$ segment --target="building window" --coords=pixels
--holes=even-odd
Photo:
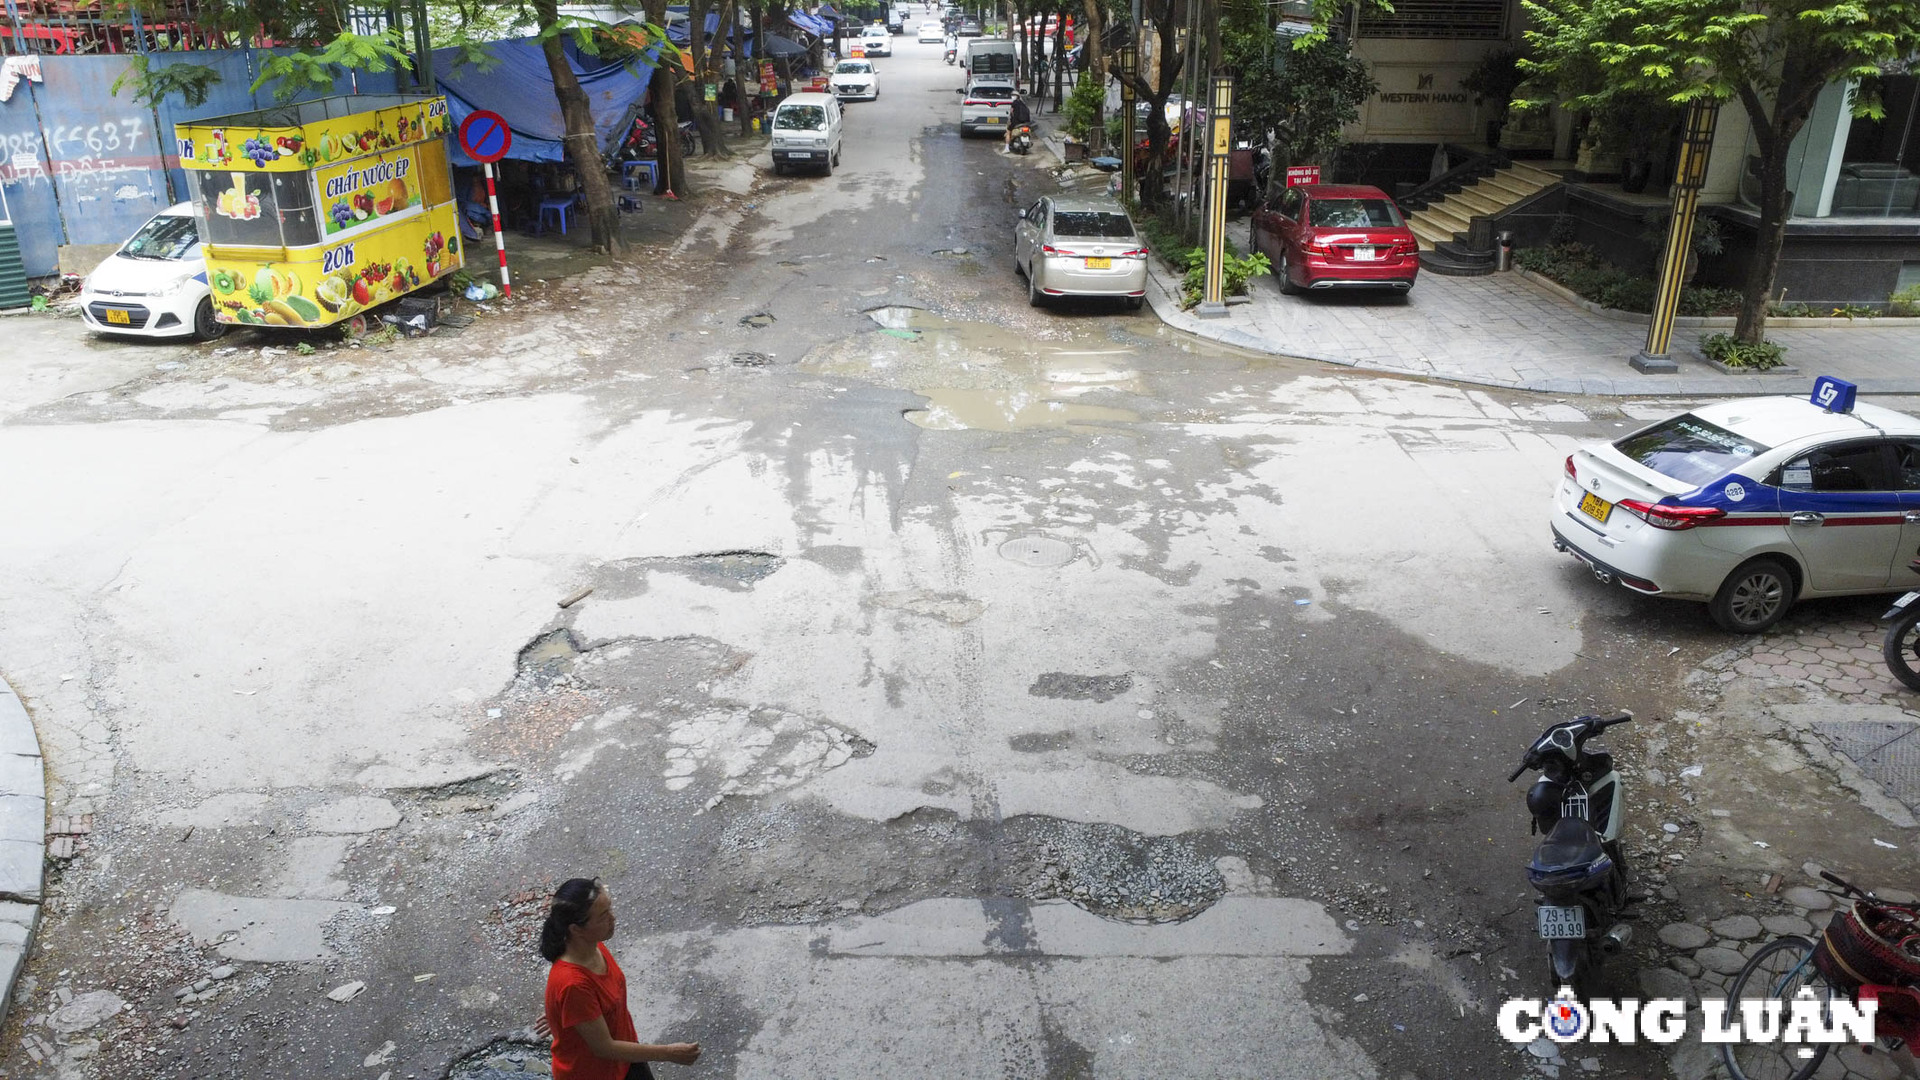
[[[1385,12],[1363,6],[1358,21],[1357,36],[1364,38],[1489,39],[1506,38],[1507,0],[1396,0],[1392,12]]]
[[[1851,117],[1830,212],[1835,216],[1910,217],[1920,212],[1920,75],[1883,75],[1880,80],[1885,116],[1880,120]]]

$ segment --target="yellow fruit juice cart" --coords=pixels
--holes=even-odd
[[[445,141],[449,121],[445,97],[385,94],[332,97],[176,125],[180,163],[189,176],[216,316],[223,323],[317,328],[353,319],[364,330],[362,312],[421,288],[464,265]]]

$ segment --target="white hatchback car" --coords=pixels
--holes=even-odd
[[[229,325],[215,320],[209,283],[191,203],[178,203],[148,220],[130,239],[85,277],[79,302],[83,323],[94,332],[163,338],[188,337],[210,341],[224,334]]]
[[[918,43],[942,43],[945,39],[944,27],[939,22],[929,21],[920,23],[918,34]]]
[[[1920,589],[1920,572],[1908,564],[1920,547],[1920,419],[1853,400],[1853,386],[1822,378],[1811,398],[1754,398],[1718,403],[1657,423],[1618,440],[1584,446],[1566,459],[1551,518],[1554,546],[1584,561],[1597,578],[1645,594],[1707,601],[1714,621],[1731,632],[1756,633],[1776,623],[1798,598]]]
[[[835,65],[831,78],[831,88],[834,96],[843,100],[852,99],[878,100],[878,80],[873,64],[866,60],[841,60]]]

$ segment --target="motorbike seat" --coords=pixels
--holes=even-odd
[[[1565,816],[1560,819],[1537,847],[1528,868],[1531,875],[1553,875],[1585,869],[1605,858],[1600,837],[1587,821],[1579,817]]]

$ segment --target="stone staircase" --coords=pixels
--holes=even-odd
[[[1496,260],[1496,252],[1475,250],[1466,244],[1473,217],[1494,215],[1534,193],[1561,182],[1561,176],[1524,162],[1515,162],[1476,182],[1408,214],[1408,223],[1419,242],[1422,269],[1443,275],[1472,276],[1493,272]]]

